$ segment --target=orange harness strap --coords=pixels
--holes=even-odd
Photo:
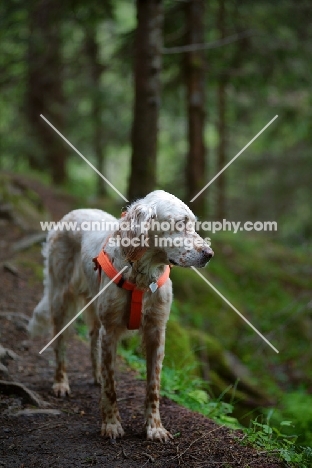
[[[115,279],[114,282],[117,286],[127,290],[132,291],[131,298],[130,316],[129,319],[128,326],[127,326],[129,330],[134,330],[139,329],[141,321],[143,295],[146,290],[137,289],[136,285],[124,279],[121,273],[119,276],[118,272],[113,265],[105,251],[101,250],[100,254],[92,260],[95,264],[94,269],[99,271],[99,281],[101,277],[101,271],[103,270],[107,276],[111,279],[118,275]],[[157,282],[157,288],[163,286],[168,279],[170,274],[170,268],[171,267],[167,266],[164,272]]]

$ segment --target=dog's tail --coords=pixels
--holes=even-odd
[[[41,335],[47,333],[51,326],[50,302],[49,299],[49,246],[48,237],[46,243],[43,244],[42,253],[44,259],[44,291],[43,296],[41,300],[34,310],[33,315],[28,325],[28,331],[31,336]]]

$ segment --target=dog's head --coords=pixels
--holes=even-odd
[[[213,252],[209,245],[195,231],[196,217],[189,208],[183,202],[173,195],[161,190],[157,190],[149,194],[144,198],[133,203],[128,208],[120,222],[120,228],[121,242],[124,255],[130,261],[138,260],[147,253],[154,264],[171,264],[186,267],[194,266],[204,267],[213,256]]]

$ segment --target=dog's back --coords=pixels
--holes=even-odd
[[[69,309],[58,312],[71,318],[81,305],[81,296],[90,297],[89,285],[83,272],[81,249],[86,231],[88,235],[88,241],[84,250],[89,252],[88,258],[92,259],[100,250],[108,232],[100,228],[104,224],[117,222],[116,218],[103,211],[95,209],[79,209],[69,212],[58,224],[59,228],[49,232],[41,253],[44,258],[44,288],[43,297],[34,310],[33,315],[28,326],[28,330],[31,336],[41,335],[49,330],[52,324],[51,318],[51,304],[64,303],[62,297],[70,291],[74,292],[72,300],[68,302]],[[90,260],[89,269],[93,268]]]

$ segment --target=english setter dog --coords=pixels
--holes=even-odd
[[[147,439],[165,441],[172,437],[162,424],[159,411],[160,375],[164,356],[166,323],[169,317],[172,298],[172,285],[169,275],[169,266],[175,265],[183,267],[205,267],[214,254],[211,248],[195,231],[195,217],[191,210],[178,198],[162,190],[157,190],[130,205],[119,220],[103,211],[96,209],[78,209],[67,214],[61,221],[74,223],[71,230],[54,230],[49,232],[43,252],[45,259],[44,282],[44,296],[35,309],[28,329],[33,336],[47,330],[47,325],[52,322],[55,336],[81,308],[107,286],[106,290],[85,310],[91,341],[91,357],[94,381],[101,384],[101,395],[100,402],[102,421],[101,434],[114,439],[124,434],[117,405],[114,375],[117,341],[128,329],[139,328],[146,357],[147,377],[145,412]],[[56,367],[53,389],[55,395],[63,397],[70,392],[65,363],[65,344],[68,328],[54,342],[55,347]],[[87,229],[91,225],[102,229]],[[132,312],[137,315],[131,318]]]

